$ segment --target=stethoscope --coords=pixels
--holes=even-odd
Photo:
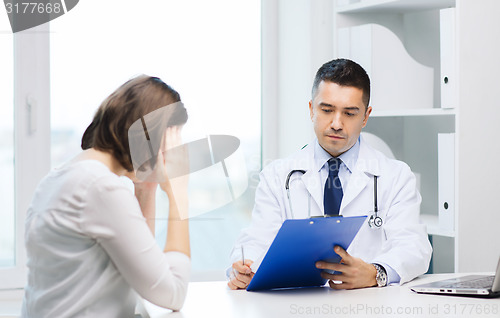
[[[377,188],[378,180],[378,176],[374,176],[374,212],[369,219],[368,223],[371,228],[379,228],[382,226],[383,222],[382,218],[378,215],[378,205],[377,200],[378,192]]]
[[[377,187],[378,183],[378,176],[374,176],[374,213],[369,217],[368,223],[371,228],[380,228],[383,224],[383,220],[378,214],[378,201],[377,199],[378,195],[378,191]],[[290,190],[290,179],[293,174],[297,172],[304,174],[307,172],[304,170],[291,170],[287,176],[285,183],[285,188],[287,195],[288,202],[292,219],[294,219],[294,215],[291,201]],[[308,216],[310,219],[311,215],[310,199],[311,197],[308,192]]]
[[[291,218],[294,219],[294,215],[292,205],[291,203],[290,190],[289,184],[290,178],[295,172],[299,172],[303,174],[307,173],[306,172],[305,170],[291,170],[287,176],[285,183],[285,187],[287,194],[288,201],[290,210]],[[310,219],[310,214],[311,210],[310,205],[310,195],[308,192],[308,216]]]

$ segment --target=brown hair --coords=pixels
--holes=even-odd
[[[319,85],[321,81],[336,83],[340,86],[354,87],[363,90],[362,98],[366,111],[368,107],[370,98],[370,80],[368,75],[362,66],[351,60],[339,58],[328,62],[322,65],[318,70],[315,77],[312,89],[312,99],[314,99]]]
[[[108,97],[104,100],[96,112],[92,122],[87,128],[82,137],[81,147],[83,150],[92,148],[111,153],[128,172],[133,171],[133,168],[129,145],[128,135],[128,131],[131,125],[136,121],[151,112],[160,108],[180,101],[180,96],[175,90],[158,78],[144,75],[140,75],[126,82],[117,89]],[[177,103],[172,111],[172,115],[169,118],[166,127],[185,124],[188,116],[186,110],[181,103]]]

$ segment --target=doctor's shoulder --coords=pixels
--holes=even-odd
[[[367,138],[367,134],[365,132],[361,137],[362,153],[364,154],[359,156],[366,160],[363,163],[365,167],[377,170],[380,170],[380,174],[390,175],[395,176],[401,173],[407,173],[412,171],[406,162],[396,159],[394,155],[388,146],[384,144],[382,145],[371,137],[372,138]]]
[[[380,176],[388,176],[396,182],[401,182],[405,183],[410,181],[414,181],[416,177],[415,176],[410,167],[406,162],[396,159],[387,157],[386,155],[377,150],[373,149],[379,165],[380,172]]]

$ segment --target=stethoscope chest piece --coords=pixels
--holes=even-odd
[[[382,226],[383,222],[381,217],[377,216],[376,217],[374,213],[369,219],[368,223],[371,228],[380,228]]]

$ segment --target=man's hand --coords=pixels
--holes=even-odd
[[[233,290],[240,289],[245,289],[249,284],[254,275],[250,267],[253,262],[254,261],[245,259],[245,263],[244,266],[242,261],[238,261],[232,264],[232,271],[230,276],[230,280],[228,283],[229,288]]]
[[[335,246],[334,251],[342,258],[339,264],[320,261],[316,263],[316,267],[320,269],[326,269],[340,272],[340,274],[330,274],[324,271],[321,273],[322,277],[329,280],[329,284],[332,289],[352,289],[368,287],[372,287],[377,285],[376,278],[376,270],[373,265],[365,262],[362,259],[351,256],[340,246]],[[334,283],[334,281],[338,282],[342,283]]]

